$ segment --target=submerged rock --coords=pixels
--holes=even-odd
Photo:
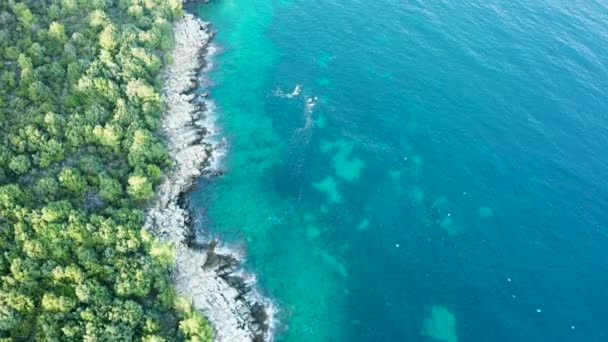
[[[174,24],[175,44],[173,62],[165,71],[163,98],[168,107],[161,124],[175,165],[165,180],[157,189],[157,197],[146,218],[145,228],[176,249],[176,264],[172,275],[179,294],[191,300],[195,308],[202,311],[214,327],[216,341],[269,341],[272,337],[273,314],[271,302],[253,290],[255,278],[240,271],[239,267],[243,257],[238,252],[221,246],[217,240],[204,245],[196,240],[185,195],[191,188],[195,180],[204,173],[215,173],[219,171],[209,170],[215,147],[202,139],[211,129],[205,126],[204,116],[208,106],[197,100],[197,96],[189,92],[197,87],[198,74],[204,65],[209,42],[212,36],[207,25],[190,14],[186,14],[184,18]]]
[[[446,342],[458,342],[458,338],[456,332],[456,320],[454,314],[445,307],[440,305],[436,305],[431,308],[431,316],[425,319],[423,323],[423,333],[428,336],[436,340]]]

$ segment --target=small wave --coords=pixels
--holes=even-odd
[[[287,93],[283,92],[280,88],[278,88],[273,91],[273,95],[277,97],[284,98],[294,98],[299,96],[301,92],[302,88],[302,86],[298,84],[291,93]]]
[[[305,155],[303,147],[308,145],[311,141],[314,124],[313,116],[314,110],[318,100],[318,97],[314,96],[315,97],[308,97],[305,101],[305,109],[303,110],[304,120],[304,125],[295,130],[290,143],[290,149],[293,153],[292,156],[293,174],[301,174],[304,169]]]
[[[221,243],[214,249],[217,254],[229,256],[237,260],[238,260],[240,267],[230,274],[232,276],[240,278],[251,290],[243,294],[247,303],[254,303],[262,306],[266,315],[266,319],[265,323],[268,330],[264,335],[264,342],[270,342],[273,340],[279,322],[278,321],[279,306],[271,299],[263,295],[263,293],[258,286],[258,279],[255,273],[249,272],[242,267],[246,259],[246,252],[242,249],[236,246],[228,244]]]
[[[304,118],[304,123],[303,127],[297,128],[295,131],[294,141],[298,141],[299,144],[303,143],[307,145],[310,140],[314,123],[313,117],[314,109],[317,104],[318,100],[317,96],[306,97],[305,103]]]
[[[317,103],[318,99],[317,95],[313,97],[311,97],[307,98],[306,103],[306,109],[308,113],[312,113],[313,110]]]
[[[265,335],[265,342],[271,342],[273,339],[276,333],[278,325],[278,320],[279,306],[271,299],[262,295],[258,291],[254,291],[255,295],[258,302],[264,306],[267,317],[268,332]]]
[[[312,127],[313,123],[313,113],[314,109],[317,104],[318,98],[317,96],[313,96],[315,97],[311,97],[307,98],[306,103],[305,118],[305,122],[304,126],[301,130],[308,130]]]
[[[294,90],[291,94],[288,95],[291,97],[295,97],[299,95],[301,91],[301,87],[300,85],[296,85],[295,89]]]
[[[212,154],[209,160],[209,167],[208,165],[209,170],[215,173],[222,171],[224,163],[223,162],[227,154],[227,140],[223,137],[221,143],[213,148]]]
[[[246,253],[244,249],[234,245],[228,245],[224,243],[219,243],[215,248],[214,252],[220,255],[229,256],[237,260],[241,263],[245,262],[246,257]],[[255,275],[243,272],[242,274],[236,274],[246,280],[251,280],[255,281]],[[242,272],[240,269],[238,272]]]
[[[197,126],[205,129],[206,133],[202,139],[202,143],[209,145],[211,148],[211,154],[208,159],[208,165],[206,166],[206,170],[212,173],[216,173],[222,170],[223,166],[223,162],[228,150],[228,143],[226,138],[221,135],[221,131],[216,124],[216,106],[214,101],[209,99],[204,98],[202,101],[205,107],[205,110],[201,119],[196,122]]]
[[[205,97],[208,95],[201,95],[200,100],[204,105],[205,109],[201,119],[196,122],[198,126],[205,129],[205,134],[201,142],[211,147],[211,154],[208,159],[208,165],[204,168],[214,174],[222,170],[223,160],[227,154],[228,146],[226,138],[221,136],[221,131],[216,124],[216,103],[212,100]],[[208,73],[214,68],[213,58],[220,49],[216,44],[210,43],[207,47],[204,55],[205,65],[200,73],[201,83],[205,86],[211,85],[211,81],[207,77]]]
[[[203,73],[207,73],[212,69],[214,65],[213,62],[213,58],[217,53],[219,50],[218,46],[212,43],[210,43],[204,56],[205,64],[204,68],[202,70]]]

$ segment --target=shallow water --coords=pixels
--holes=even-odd
[[[280,341],[607,341],[608,293],[604,288],[608,272],[608,8],[605,2],[473,0],[457,1],[257,1],[220,0],[190,7],[218,31],[215,43],[219,48],[207,85],[217,106],[217,121],[229,143],[224,177],[202,181],[191,200],[200,226],[248,250],[247,268],[258,275],[260,286],[281,307]]]

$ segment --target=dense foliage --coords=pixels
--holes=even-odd
[[[158,242],[141,229],[144,216],[142,209],[170,161],[163,143],[157,135],[163,106],[160,95],[160,70],[173,43],[171,21],[183,14],[179,2],[164,0],[2,0],[0,6],[0,340],[115,341],[210,340],[210,328],[202,316],[192,310],[188,303],[176,298],[170,282],[169,269],[173,261],[173,251]]]

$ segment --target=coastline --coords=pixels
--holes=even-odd
[[[163,98],[167,107],[162,120],[163,132],[170,153],[174,161],[174,166],[157,190],[157,196],[147,214],[145,228],[152,232],[164,242],[174,247],[176,264],[172,275],[177,293],[191,300],[196,309],[204,313],[214,328],[215,341],[269,341],[273,339],[274,309],[271,301],[254,289],[256,281],[254,275],[244,272],[241,267],[244,255],[217,240],[204,243],[197,242],[186,198],[198,178],[202,176],[212,176],[218,173],[217,164],[223,142],[215,143],[207,137],[213,132],[211,112],[213,103],[192,92],[198,87],[199,73],[208,65],[209,44],[212,37],[208,24],[186,12],[183,18],[174,23],[175,46],[173,52],[173,62],[166,68],[164,76]]]

